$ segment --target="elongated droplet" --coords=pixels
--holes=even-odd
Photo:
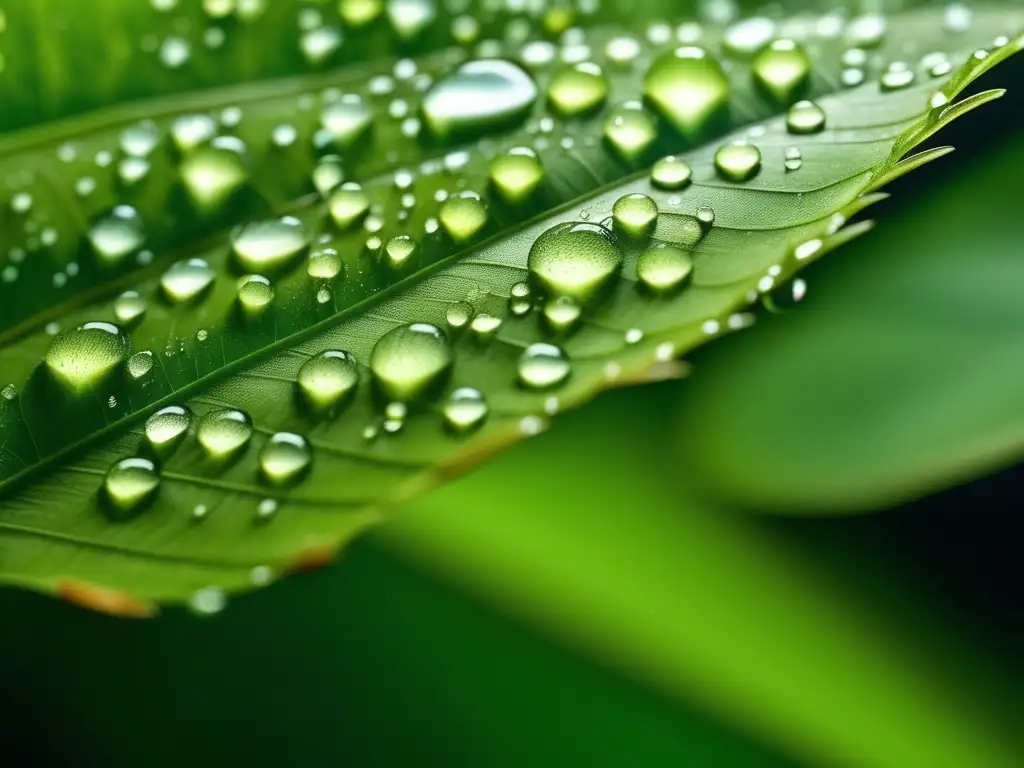
[[[549,389],[560,385],[570,376],[571,366],[567,357],[560,347],[545,343],[534,343],[527,348],[519,358],[518,373],[520,383],[527,388],[537,390]]]
[[[786,123],[788,132],[796,135],[815,134],[825,129],[826,117],[824,110],[812,101],[803,100],[796,103],[788,110]]]
[[[793,40],[780,39],[774,41],[759,53],[753,62],[752,69],[755,81],[760,88],[779,104],[790,104],[805,91],[809,83],[811,71],[811,61],[804,49]]]
[[[453,74],[438,81],[425,96],[422,107],[424,120],[429,129],[436,137],[445,139],[455,135],[492,131],[516,123],[524,117],[538,96],[536,84],[525,71],[512,62],[501,60],[478,60],[465,63]]]
[[[531,276],[543,293],[552,296],[567,295],[583,304],[598,293],[618,272],[622,263],[622,255],[611,232],[601,225],[582,222],[569,222],[553,226],[537,238],[530,250],[528,264]]]
[[[127,205],[120,205],[95,219],[89,229],[88,237],[93,250],[100,262],[110,266],[122,263],[126,258],[140,249],[145,242],[145,229],[141,216],[135,208]]]
[[[693,269],[692,258],[688,252],[667,244],[659,244],[645,251],[639,258],[637,264],[637,275],[643,286],[655,293],[667,293],[680,289],[691,276]]]
[[[312,454],[308,442],[301,436],[293,433],[281,432],[273,435],[264,446],[259,455],[259,463],[262,476],[269,483],[276,486],[288,485],[297,481],[308,471],[312,463]]]
[[[148,308],[148,302],[137,291],[125,291],[114,301],[114,312],[116,320],[123,326],[131,326],[142,320]]]
[[[297,387],[302,398],[310,409],[319,414],[332,414],[348,402],[356,390],[360,378],[359,367],[354,357],[345,351],[335,350],[327,350],[304,363],[297,373]]]
[[[658,137],[657,125],[652,116],[645,111],[639,102],[627,102],[610,113],[604,124],[604,135],[606,140],[625,161],[634,162],[644,155]]]
[[[659,212],[658,207],[654,200],[647,196],[639,193],[621,196],[613,205],[613,218],[616,231],[623,233],[632,238],[646,237],[656,224]]]
[[[702,48],[694,46],[684,46],[657,59],[646,74],[644,81],[644,95],[664,117],[684,136],[692,140],[699,136],[723,113],[729,98],[729,82],[720,64]]]
[[[168,406],[151,415],[145,424],[144,429],[147,441],[158,455],[165,456],[171,452],[181,441],[185,437],[191,422],[191,416],[185,408],[178,406]]]
[[[545,179],[545,171],[536,153],[528,147],[518,147],[510,150],[507,154],[497,156],[492,162],[490,168],[490,177],[492,184],[505,201],[512,204],[521,204],[530,198]]]
[[[456,434],[466,434],[480,427],[488,415],[488,408],[484,395],[474,387],[460,387],[451,392],[444,403],[443,412],[446,427]]]
[[[370,368],[377,384],[390,401],[409,402],[429,395],[440,385],[450,372],[454,360],[452,351],[443,332],[432,324],[414,323],[396,328],[385,334],[375,345],[370,358]]]
[[[174,303],[182,303],[194,300],[205,292],[213,283],[215,275],[207,262],[201,259],[193,258],[175,263],[165,271],[161,278],[161,288],[167,299]]]
[[[144,458],[134,457],[122,460],[113,465],[106,475],[104,481],[104,493],[111,507],[110,511],[118,518],[127,518],[139,512],[153,499],[160,483],[160,476],[153,461]]]
[[[232,234],[231,243],[235,259],[242,269],[254,273],[268,273],[280,270],[291,262],[299,255],[309,248],[311,237],[308,229],[299,219],[289,216],[251,223],[238,227]]]
[[[226,460],[235,456],[244,449],[251,439],[253,430],[251,421],[248,415],[241,411],[233,409],[221,409],[206,414],[199,423],[196,434],[198,442],[209,457],[218,460]]]
[[[755,177],[761,169],[761,153],[757,147],[744,141],[738,141],[721,147],[715,154],[714,163],[719,176],[725,180],[737,183],[747,181]]]
[[[438,216],[441,225],[451,238],[458,244],[465,243],[472,240],[483,228],[487,222],[487,210],[479,196],[471,191],[448,197],[442,204]]]
[[[45,359],[46,366],[56,381],[74,393],[84,393],[94,390],[108,380],[111,375],[127,361],[130,348],[129,338],[117,325],[103,322],[91,322],[58,336],[52,342]]]
[[[592,62],[582,62],[562,69],[556,73],[549,83],[547,91],[548,100],[557,112],[567,117],[581,115],[595,109],[602,104],[607,97],[608,89],[607,82],[601,68]]]

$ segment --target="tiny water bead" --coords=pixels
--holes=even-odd
[[[546,326],[553,334],[562,334],[567,333],[576,327],[582,319],[582,307],[572,298],[565,296],[560,296],[546,301],[541,312]]]
[[[453,353],[443,332],[435,326],[424,323],[413,323],[395,328],[383,335],[374,346],[370,359],[370,369],[376,383],[385,396],[391,401],[410,402],[429,395],[441,384],[450,372],[454,361]]]
[[[308,443],[302,436],[292,433],[280,432],[273,435],[259,453],[259,464],[262,477],[269,483],[276,486],[288,485],[299,479],[312,465],[312,453]]]
[[[659,160],[653,165],[651,173],[651,183],[656,188],[669,191],[676,191],[684,189],[692,183],[692,170],[689,164],[681,158],[669,156]]]
[[[654,293],[667,293],[677,290],[686,284],[693,272],[693,262],[689,252],[668,244],[658,244],[642,253],[637,262],[637,276],[643,286]]]
[[[302,221],[291,216],[249,223],[235,229],[231,237],[231,246],[235,259],[241,268],[249,272],[264,273],[280,270],[308,248],[311,240],[310,232]]]
[[[486,208],[483,202],[477,194],[470,192],[465,192],[449,197],[441,204],[438,216],[441,225],[454,242],[459,244],[471,241],[486,225],[488,216]]]
[[[191,424],[191,416],[185,408],[178,406],[168,406],[156,412],[147,419],[144,428],[146,438],[150,446],[160,455],[165,455],[180,443],[186,434]]]
[[[422,109],[425,124],[436,137],[446,139],[455,135],[492,130],[507,126],[522,119],[536,100],[538,93],[537,86],[528,74],[517,65],[509,61],[496,59],[492,60],[475,60],[463,64],[452,74],[438,80],[424,97]]]
[[[220,409],[208,413],[200,420],[196,433],[197,440],[208,457],[218,460],[224,460],[234,457],[249,443],[253,432],[252,422],[248,415],[236,409]]]
[[[779,104],[789,104],[805,90],[809,84],[811,72],[811,62],[805,50],[793,40],[779,39],[774,41],[757,55],[752,65],[752,70],[755,81],[759,87]]]
[[[716,217],[714,210],[708,206],[702,206],[696,210],[696,217],[701,226],[706,229],[711,227],[714,224]]]
[[[346,94],[325,104],[320,115],[321,124],[329,136],[331,144],[342,150],[351,148],[370,131],[373,120],[373,110],[363,98],[354,94]]]
[[[335,225],[342,231],[350,230],[359,224],[366,216],[370,208],[370,200],[367,194],[358,183],[348,182],[336,187],[330,194],[328,200],[328,210]]]
[[[177,262],[169,267],[162,276],[160,282],[161,288],[166,298],[171,302],[177,304],[194,300],[205,292],[212,284],[215,278],[215,273],[205,260],[197,258],[192,258]]]
[[[747,181],[755,177],[761,169],[761,152],[756,146],[744,141],[736,141],[720,148],[716,153],[714,159],[715,168],[719,176],[724,180],[737,183]]]
[[[474,316],[475,311],[473,305],[465,301],[462,301],[451,304],[446,311],[446,323],[450,329],[457,332],[467,328]]]
[[[71,331],[58,335],[51,344],[45,358],[46,367],[55,380],[75,393],[84,393],[94,389],[107,381],[114,371],[124,365],[127,360],[130,347],[129,339],[119,326],[104,322],[89,322]]]
[[[645,110],[639,102],[627,102],[610,113],[604,124],[604,137],[621,157],[629,162],[634,162],[644,155],[658,137],[657,124],[651,115]]]
[[[390,239],[385,246],[383,255],[386,266],[393,270],[401,270],[410,264],[417,250],[417,242],[407,235],[400,235]]]
[[[125,291],[116,298],[113,305],[115,319],[123,326],[130,326],[140,321],[144,316],[148,308],[148,301],[136,291]]]
[[[459,387],[450,393],[443,404],[443,415],[445,426],[454,433],[459,435],[466,434],[477,429],[482,425],[488,414],[488,407],[485,397],[478,389],[471,387]]]
[[[647,236],[656,224],[659,213],[658,206],[652,198],[639,193],[634,193],[618,198],[613,207],[613,218],[616,231],[621,232],[632,238],[638,238]]]
[[[188,152],[179,165],[179,175],[190,200],[202,211],[216,210],[222,206],[247,183],[250,177],[248,148],[241,140],[233,136],[219,136]]]
[[[762,304],[768,310],[775,313],[782,313],[792,309],[805,298],[807,291],[807,283],[801,278],[796,278],[791,280],[762,297]]]
[[[620,270],[623,258],[613,234],[602,225],[583,222],[567,222],[553,226],[539,236],[532,246],[527,260],[531,278],[544,294],[552,296],[568,295],[582,304],[597,294]]]
[[[577,116],[593,110],[603,103],[608,93],[607,81],[600,67],[591,62],[581,62],[561,69],[554,75],[548,85],[547,92],[548,100],[557,112],[566,117]]]
[[[683,46],[658,58],[649,69],[644,80],[644,94],[662,116],[687,138],[693,140],[706,130],[722,113],[727,105],[729,97],[729,82],[720,64],[705,49],[695,46]]]
[[[355,392],[360,379],[360,373],[357,361],[350,353],[339,350],[327,350],[311,358],[302,365],[297,374],[297,388],[302,400],[316,413],[331,413],[346,403]]]
[[[126,517],[138,512],[153,499],[160,484],[160,476],[153,461],[144,458],[135,457],[122,460],[113,465],[105,476],[103,486],[104,494],[114,513],[119,517]]]
[[[141,216],[135,208],[127,205],[119,205],[95,219],[89,229],[88,238],[93,250],[100,262],[106,265],[114,265],[119,264],[142,247],[145,241],[145,227]]]
[[[490,166],[490,181],[505,201],[512,204],[521,204],[530,198],[545,179],[545,171],[535,151],[527,147],[517,147],[509,150],[506,154],[495,157]]]
[[[244,311],[252,315],[260,314],[273,302],[275,291],[269,279],[260,275],[248,275],[239,279],[237,285],[237,295],[239,303]]]
[[[533,343],[521,355],[518,362],[518,377],[520,384],[529,389],[542,390],[556,387],[563,383],[569,376],[571,372],[571,366],[568,358],[560,347],[546,343]]]
[[[826,115],[823,109],[812,101],[804,100],[797,102],[791,106],[787,113],[786,125],[788,133],[796,135],[804,135],[818,133],[825,129],[826,121]]]

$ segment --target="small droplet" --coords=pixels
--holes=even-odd
[[[576,301],[566,295],[547,300],[543,306],[542,313],[546,327],[554,334],[565,334],[577,327],[582,317],[582,308]]]
[[[452,368],[454,357],[443,332],[435,326],[424,323],[415,323],[397,327],[380,338],[374,347],[370,360],[370,369],[379,388],[392,401],[409,402],[429,395],[442,383]]]
[[[779,104],[790,104],[805,91],[809,83],[811,71],[811,61],[804,49],[793,40],[785,39],[778,39],[762,50],[753,61],[752,70],[756,84]]]
[[[186,114],[175,119],[170,128],[170,134],[173,144],[180,153],[186,153],[214,138],[217,131],[216,121],[211,116],[200,114]]]
[[[118,205],[111,211],[100,216],[91,223],[88,235],[91,246],[98,259],[105,265],[114,265],[119,264],[142,247],[145,241],[145,229],[141,216],[135,208],[127,205]]]
[[[472,320],[470,324],[470,329],[475,339],[479,342],[484,343],[492,339],[496,335],[502,324],[501,318],[485,313],[478,313]]]
[[[639,102],[628,102],[609,113],[604,125],[604,137],[621,157],[630,163],[640,159],[654,143],[658,134],[656,122],[643,108]]]
[[[321,414],[332,414],[347,403],[356,390],[360,377],[358,363],[352,355],[344,351],[336,350],[328,350],[311,358],[302,365],[297,374],[297,388],[305,403],[315,412]]]
[[[206,587],[198,590],[190,596],[187,604],[190,611],[198,616],[211,616],[220,613],[226,608],[228,599],[226,593],[218,587]]]
[[[571,370],[570,362],[561,348],[551,344],[543,343],[533,343],[520,356],[518,364],[518,372],[519,382],[525,387],[535,390],[541,390],[555,387],[561,384],[569,377]]]
[[[891,63],[881,77],[880,82],[881,90],[886,92],[891,91],[901,90],[908,87],[914,83],[915,79],[915,74],[912,68],[905,62],[896,61]]]
[[[168,406],[158,411],[149,417],[145,424],[144,430],[147,440],[152,448],[161,456],[165,456],[179,444],[188,431],[191,421],[190,413],[184,408],[179,406]]]
[[[368,196],[359,184],[353,182],[345,183],[333,190],[328,199],[328,208],[333,221],[340,230],[345,231],[352,229],[365,218],[370,208],[370,201]]]
[[[480,427],[488,415],[488,407],[483,394],[478,390],[472,387],[461,387],[456,389],[447,397],[443,407],[443,414],[446,427],[456,434],[466,434]]]
[[[445,140],[455,135],[486,132],[508,126],[522,119],[536,99],[538,91],[535,83],[525,71],[511,62],[497,59],[467,61],[451,75],[439,79],[424,98],[422,110],[425,124],[435,136]]]
[[[400,235],[390,239],[385,246],[383,255],[386,266],[393,270],[398,271],[407,267],[411,262],[417,250],[417,242],[407,235]]]
[[[803,100],[793,104],[788,111],[786,123],[788,132],[797,135],[815,134],[824,130],[826,122],[826,116],[823,109],[812,101]]]
[[[800,278],[795,278],[762,297],[762,303],[765,308],[774,313],[780,313],[790,310],[803,300],[806,295],[807,289],[806,282]]]
[[[543,293],[552,296],[568,295],[582,304],[597,294],[618,272],[622,263],[622,256],[613,233],[601,225],[581,222],[568,222],[553,226],[537,238],[530,250],[528,264],[531,276]]]
[[[697,209],[696,214],[699,223],[705,228],[709,228],[714,224],[716,216],[714,210],[710,207],[706,206],[702,206]]]
[[[115,300],[113,305],[115,317],[120,325],[129,327],[138,322],[143,318],[148,308],[148,302],[137,291],[125,291]]]
[[[306,226],[299,219],[289,216],[245,224],[235,230],[230,238],[235,259],[243,270],[255,273],[268,273],[280,270],[309,248],[311,237]]]
[[[692,181],[692,169],[683,159],[672,156],[668,156],[657,161],[652,168],[651,175],[651,182],[654,187],[665,190],[676,191],[686,188]]]
[[[474,315],[475,311],[473,305],[468,302],[461,301],[449,305],[446,311],[446,323],[450,329],[456,332],[463,330],[468,326]]]
[[[232,458],[244,449],[251,439],[253,430],[251,420],[247,414],[235,409],[221,409],[206,414],[199,423],[196,434],[198,442],[209,457],[221,461]]]
[[[730,25],[724,32],[722,43],[724,49],[733,56],[744,58],[748,58],[759,52],[771,41],[775,34],[776,26],[775,22],[769,18],[760,16],[747,18]]]
[[[246,146],[239,138],[232,136],[219,136],[189,151],[179,165],[179,174],[183,185],[192,203],[203,212],[219,210],[248,182],[250,176],[248,151]]]
[[[784,164],[787,171],[791,172],[801,169],[803,162],[802,153],[800,149],[796,147],[789,147],[785,149],[784,158]]]
[[[616,232],[621,232],[632,238],[642,238],[648,236],[656,224],[659,213],[658,206],[652,198],[639,193],[634,193],[620,197],[613,206],[613,219]]]
[[[57,336],[51,344],[45,358],[46,366],[55,380],[74,393],[81,394],[95,389],[109,379],[111,375],[127,361],[130,345],[128,337],[118,325],[102,322],[89,322],[76,329]]]
[[[191,301],[203,294],[213,284],[215,274],[206,261],[196,258],[177,262],[169,267],[161,277],[161,288],[168,300],[176,304]]]
[[[420,34],[436,19],[437,11],[435,0],[386,0],[386,14],[395,33],[403,40],[411,40]]]
[[[490,179],[495,188],[505,201],[512,204],[520,204],[529,199],[545,179],[545,172],[535,152],[527,147],[518,147],[510,150],[506,154],[497,156],[492,162],[490,168]]]
[[[668,244],[658,244],[641,254],[637,263],[637,275],[643,286],[656,293],[667,293],[677,290],[687,283],[693,272],[693,261],[688,252]]]
[[[320,65],[327,60],[341,47],[343,40],[343,35],[341,30],[335,27],[321,26],[307,31],[300,38],[299,46],[307,62],[313,65]]]
[[[448,197],[441,205],[438,216],[441,225],[455,243],[460,244],[468,242],[474,239],[487,223],[487,210],[479,196],[471,192],[464,192],[457,195]]]
[[[264,523],[268,522],[277,515],[279,508],[279,504],[277,500],[272,498],[265,498],[257,505],[255,517],[257,522]]]
[[[275,291],[269,279],[260,275],[248,275],[239,279],[237,283],[237,295],[239,303],[243,310],[251,316],[261,315],[274,300]]]
[[[738,141],[723,146],[716,153],[714,159],[715,168],[721,178],[725,180],[737,183],[748,181],[756,176],[760,170],[761,164],[761,153],[757,147],[744,141]]]
[[[154,463],[148,459],[135,457],[122,460],[113,465],[104,478],[104,493],[114,515],[120,518],[128,517],[138,512],[153,499],[160,484],[160,477]]]
[[[158,144],[160,139],[159,129],[155,122],[147,119],[127,127],[122,131],[119,137],[119,145],[122,152],[128,156],[145,157],[151,154]]]
[[[319,159],[312,172],[312,180],[315,187],[322,197],[326,197],[345,180],[344,167],[340,157],[333,155],[328,155]],[[343,216],[349,201],[341,200]],[[354,188],[359,189],[359,185],[354,184]]]
[[[347,94],[325,104],[320,115],[321,124],[330,137],[332,145],[343,150],[353,147],[361,138],[367,134],[372,124],[373,112],[371,108],[363,98],[354,94]]]
[[[149,374],[154,365],[154,357],[151,351],[146,350],[137,353],[131,356],[126,364],[126,368],[129,375],[133,380],[138,380],[143,378]]]
[[[276,486],[290,485],[299,479],[310,469],[312,462],[312,455],[308,442],[301,436],[293,433],[279,432],[271,437],[260,452],[259,463],[263,478],[269,483]]]
[[[569,117],[580,115],[595,109],[607,98],[608,86],[603,72],[596,64],[589,62],[582,62],[563,69],[556,73],[548,84],[547,93],[548,100],[557,111],[564,116]]]
[[[880,46],[886,35],[888,25],[885,17],[877,12],[856,17],[849,22],[846,27],[846,41],[850,46],[865,49],[876,48]]]
[[[332,280],[340,276],[344,278],[344,264],[336,249],[329,247],[314,249],[307,261],[307,273],[309,277],[322,280]]]
[[[693,140],[705,132],[709,125],[722,115],[729,98],[729,82],[720,64],[702,48],[694,46],[683,46],[670,53],[665,54],[655,61],[644,78],[644,94],[661,114],[681,133],[688,139]]]

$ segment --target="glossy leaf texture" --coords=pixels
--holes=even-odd
[[[558,46],[542,37],[467,49],[440,49],[419,59],[357,65],[324,75],[127,108],[11,136],[0,146],[9,184],[3,232],[0,435],[0,577],[117,613],[150,614],[154,601],[186,601],[205,613],[219,606],[224,591],[263,585],[285,571],[320,563],[388,508],[468,469],[506,445],[545,428],[551,416],[607,388],[680,375],[682,353],[750,322],[744,310],[807,264],[868,228],[848,220],[878,199],[880,186],[942,153],[904,157],[943,125],[1000,92],[953,101],[973,79],[1020,48],[1018,12],[978,8],[966,29],[931,7],[883,18],[816,15],[735,26],[655,25],[640,36],[604,22],[564,32]]]

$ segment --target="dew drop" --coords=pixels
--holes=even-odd
[[[131,356],[126,364],[126,368],[129,375],[133,380],[138,380],[143,378],[149,374],[154,365],[154,357],[151,351],[145,350],[137,353]]]
[[[582,308],[576,301],[566,295],[547,300],[543,306],[542,314],[546,327],[554,334],[565,334],[572,330],[580,323],[582,316]]]
[[[702,48],[694,46],[683,46],[656,59],[644,78],[644,94],[658,112],[686,137],[692,140],[702,133],[720,116],[727,105],[729,96],[729,82],[720,64]]]
[[[686,188],[692,181],[692,169],[683,159],[672,156],[668,156],[657,161],[652,168],[651,175],[651,182],[654,187],[665,190],[676,191]]]
[[[533,343],[521,355],[518,362],[518,374],[519,382],[528,389],[539,390],[552,388],[561,384],[570,376],[571,366],[567,357],[560,347],[546,343]]]
[[[530,198],[545,179],[545,171],[536,153],[528,147],[518,147],[509,150],[506,154],[495,157],[490,166],[490,179],[494,187],[505,201],[512,204],[521,204]]]
[[[449,197],[441,204],[438,216],[441,225],[455,243],[460,244],[468,242],[474,239],[487,223],[487,211],[483,202],[477,194],[470,192],[465,192]]]
[[[169,267],[162,276],[160,282],[162,291],[168,300],[176,304],[191,301],[203,294],[213,283],[215,276],[213,271],[204,259],[193,258],[177,262]]]
[[[912,68],[910,68],[906,62],[898,61],[889,64],[886,70],[882,75],[880,81],[881,90],[887,92],[901,90],[908,87],[914,83],[915,79],[915,74]]]
[[[386,266],[391,270],[398,271],[407,267],[410,263],[417,250],[417,242],[407,235],[400,235],[390,239],[385,246],[383,255]]]
[[[386,13],[393,29],[398,36],[406,41],[415,37],[425,30],[435,19],[437,15],[437,8],[434,0],[387,0]]]
[[[879,47],[887,34],[887,20],[882,14],[872,13],[856,17],[849,22],[846,28],[846,41],[850,46],[867,49]]]
[[[152,414],[145,423],[144,432],[149,445],[161,456],[165,456],[177,446],[185,436],[191,423],[191,416],[185,408],[178,406],[168,406]]]
[[[335,350],[327,350],[311,358],[302,365],[297,374],[297,388],[303,401],[315,412],[321,414],[332,414],[347,402],[355,392],[360,378],[359,367],[354,357],[345,351]]]
[[[502,324],[502,319],[498,317],[485,313],[478,313],[472,320],[470,324],[470,329],[475,339],[479,342],[484,343],[494,338]]]
[[[722,43],[725,50],[732,55],[738,57],[750,57],[762,50],[774,37],[776,29],[775,21],[765,17],[750,17],[729,26],[724,32]]]
[[[622,255],[613,234],[602,225],[582,222],[566,222],[552,227],[539,236],[531,248],[528,259],[528,266],[531,277],[543,293],[552,296],[567,295],[583,304],[595,295],[618,273],[622,263]]]
[[[624,160],[634,162],[643,156],[656,140],[658,134],[657,125],[651,115],[647,113],[639,102],[628,102],[610,112],[604,124],[604,136],[607,141]]]
[[[805,50],[793,40],[779,39],[774,41],[757,55],[752,65],[752,71],[757,85],[779,104],[789,104],[807,88],[811,72],[811,62]]]
[[[775,313],[783,313],[793,308],[805,298],[807,290],[806,282],[800,278],[795,278],[762,297],[762,304],[768,310]]]
[[[443,406],[443,414],[445,425],[449,430],[456,434],[466,434],[480,427],[488,415],[488,407],[484,396],[478,389],[471,387],[460,387],[450,393]]]
[[[209,457],[221,461],[232,458],[244,449],[251,439],[253,429],[251,420],[247,414],[235,409],[222,409],[208,413],[200,420],[196,434],[198,442]]]
[[[93,250],[100,262],[106,265],[117,265],[141,248],[145,241],[145,229],[141,216],[135,208],[127,205],[118,205],[110,211],[96,218],[89,227],[88,237]]]
[[[797,102],[791,106],[787,114],[786,124],[788,133],[796,135],[802,135],[818,133],[825,129],[826,117],[824,110],[812,101],[805,100]]]
[[[78,328],[55,337],[45,357],[46,366],[55,380],[68,389],[76,393],[83,393],[93,390],[106,381],[114,371],[124,365],[128,358],[130,343],[128,337],[118,325],[102,322],[89,322]]]
[[[325,280],[332,280],[340,276],[344,277],[344,264],[336,249],[328,247],[314,249],[307,261],[307,273],[310,278]]]
[[[113,304],[114,314],[117,322],[123,326],[130,326],[142,320],[148,308],[148,302],[137,291],[125,291],[117,297]]]
[[[237,283],[237,295],[240,306],[248,314],[253,316],[261,314],[273,302],[275,291],[269,279],[260,275],[247,275],[239,279]]]
[[[200,210],[207,211],[219,209],[239,190],[248,182],[250,176],[248,151],[244,142],[233,136],[219,136],[190,151],[180,163],[179,174],[183,185],[190,199]]]
[[[151,154],[159,142],[160,136],[158,126],[151,120],[145,120],[127,127],[122,131],[119,137],[119,145],[122,152],[128,156],[145,157]]]
[[[761,167],[761,153],[757,147],[745,141],[736,141],[720,148],[716,153],[714,159],[715,168],[720,177],[725,180],[738,183],[748,181],[757,175]]]
[[[355,28],[363,27],[378,18],[383,11],[383,0],[340,0],[338,7],[339,13],[342,19],[348,27]]]
[[[343,41],[343,35],[340,29],[327,26],[321,26],[305,32],[300,39],[300,48],[307,62],[313,65],[320,65],[339,49]]]
[[[714,224],[716,217],[714,210],[710,207],[706,206],[702,206],[696,210],[696,216],[702,227],[709,228]]]
[[[471,61],[462,65],[452,74],[438,80],[425,96],[422,106],[424,121],[429,129],[436,137],[444,139],[460,134],[486,132],[514,124],[523,118],[538,96],[536,84],[523,69],[509,61],[496,59]]]
[[[658,244],[641,254],[637,263],[637,275],[642,285],[651,291],[659,294],[672,292],[684,286],[693,274],[693,263],[689,252],[667,244]]]
[[[319,194],[326,198],[332,190],[341,185],[345,178],[344,168],[340,157],[336,155],[327,155],[319,159],[312,172],[312,181]]]
[[[272,435],[259,453],[259,465],[262,476],[270,485],[281,486],[293,483],[302,477],[312,465],[312,453],[307,441],[299,435],[286,432],[280,432]]]
[[[275,517],[278,513],[279,507],[277,500],[270,498],[265,498],[257,506],[255,515],[257,522],[266,523]]]
[[[234,230],[231,237],[232,250],[236,261],[243,270],[255,273],[267,273],[281,270],[309,247],[311,238],[309,231],[303,222],[293,216],[280,217],[246,224]]]
[[[372,124],[373,111],[363,98],[354,94],[346,94],[337,99],[330,101],[323,107],[320,117],[321,123],[334,145],[342,149],[349,149],[367,134]]]
[[[228,599],[226,593],[218,587],[206,587],[198,590],[190,596],[187,605],[189,610],[193,613],[200,616],[211,616],[220,613],[226,608]]]
[[[642,238],[648,236],[656,224],[659,212],[658,206],[652,198],[639,193],[634,193],[620,197],[613,206],[613,219],[616,232],[621,232],[631,238]]]
[[[120,518],[126,518],[138,512],[154,498],[161,479],[154,463],[146,458],[133,457],[122,460],[113,465],[105,476],[103,485],[104,493],[113,513]]]
[[[596,64],[589,62],[581,62],[562,69],[553,76],[547,87],[547,98],[556,111],[566,117],[581,115],[595,109],[602,104],[607,97],[608,85],[602,70]]]
[[[370,369],[378,386],[390,400],[404,402],[416,400],[431,394],[443,381],[451,370],[454,360],[452,351],[443,332],[435,326],[424,323],[415,323],[394,328],[380,338],[374,347],[370,359]]]
[[[370,208],[370,201],[368,196],[359,184],[352,182],[342,184],[329,194],[328,207],[332,220],[340,230],[345,231],[352,229],[365,218]]]
[[[465,301],[462,301],[450,304],[446,311],[446,325],[453,331],[458,332],[468,327],[474,315],[475,311],[473,305]]]
[[[217,131],[216,121],[210,116],[202,114],[188,114],[177,117],[173,122],[170,129],[171,140],[176,149],[183,154],[190,151],[214,138]]]

